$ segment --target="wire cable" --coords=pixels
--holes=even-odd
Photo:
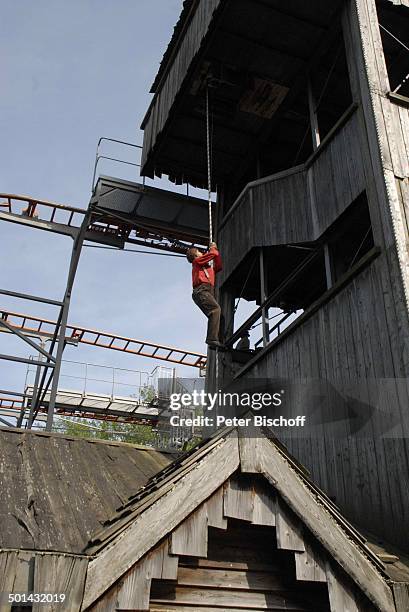
[[[379,24],[380,28],[381,28],[388,34],[397,42],[404,48],[408,51],[409,51],[409,47],[407,46],[398,38],[380,23]]]
[[[114,251],[123,252],[141,253],[144,254],[155,255],[169,257],[180,257],[185,258],[185,255],[181,254],[167,253],[157,253],[155,252],[136,249],[119,249],[107,246],[93,245],[84,245],[85,247],[90,248],[96,248]]]

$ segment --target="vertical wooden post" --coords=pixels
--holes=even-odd
[[[308,82],[308,100],[309,108],[310,122],[312,137],[312,141],[314,152],[319,147],[320,143],[320,138],[318,121],[316,103],[315,97],[312,88],[312,84],[310,76]]]
[[[267,298],[266,283],[266,279],[263,248],[260,248],[260,256],[259,260],[260,272],[260,293],[261,305]],[[269,330],[268,313],[268,309],[263,308],[262,313],[262,319],[263,341],[263,346],[267,345],[269,341]]]
[[[325,265],[326,279],[327,289],[330,289],[334,283],[333,270],[331,256],[328,243],[327,242],[324,246],[324,257]]]

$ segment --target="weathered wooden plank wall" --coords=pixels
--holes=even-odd
[[[310,439],[302,439],[302,433],[289,434],[278,432],[293,454],[310,470],[314,481],[329,495],[334,497],[346,515],[358,524],[364,521],[366,528],[402,546],[402,530],[409,530],[409,517],[405,509],[409,504],[409,489],[407,479],[409,471],[409,417],[407,411],[409,386],[407,382],[408,363],[405,354],[399,319],[393,304],[395,297],[390,290],[386,256],[379,258],[347,287],[294,332],[286,337],[245,375],[260,378],[283,377],[294,381],[311,380],[311,384],[303,386],[300,393],[292,395],[281,411],[282,415],[306,414],[310,423],[316,422],[317,426],[309,430]],[[349,408],[333,398],[321,411],[307,399],[309,390],[319,402],[318,379],[331,381],[343,397],[358,397],[356,402],[349,400]],[[375,406],[381,412],[370,416]],[[356,420],[347,421],[356,411]],[[350,428],[357,427],[356,436]],[[383,299],[375,299],[376,295],[383,295]],[[382,387],[375,387],[377,380]]]
[[[307,240],[314,239],[363,188],[367,194],[375,244],[381,248],[381,254],[347,286],[293,332],[285,336],[243,375],[264,378],[327,379],[335,384],[345,398],[360,383],[360,402],[350,403],[357,419],[351,421],[349,413],[337,402],[329,405],[325,420],[333,425],[325,429],[320,414],[315,430],[308,439],[293,435],[284,437],[292,453],[311,470],[313,479],[335,500],[348,517],[358,524],[364,520],[366,528],[409,550],[409,542],[402,542],[402,533],[409,530],[409,518],[405,509],[409,504],[409,424],[408,407],[409,345],[408,295],[409,275],[408,233],[409,222],[408,147],[408,111],[388,98],[389,85],[376,18],[375,0],[351,0],[346,2],[342,20],[353,99],[359,108],[308,169],[308,194],[289,190],[289,184],[297,185],[293,175],[280,180],[284,191],[292,196],[287,208],[283,204],[283,196],[274,194],[277,208],[265,211],[272,201],[261,188],[252,188],[252,202],[244,204],[233,211],[220,232],[219,243],[225,255],[225,275],[239,263],[239,253],[254,243],[269,245],[307,235]],[[384,415],[368,417],[380,398],[373,381],[391,379],[384,386]],[[301,392],[282,413],[305,414],[305,396]],[[247,232],[238,234],[239,223]],[[297,211],[297,199],[302,203]]]
[[[295,572],[290,564],[286,563],[286,556],[295,553],[277,550],[274,529],[238,522],[230,525],[227,531],[209,530],[209,551],[206,559],[195,559],[184,556],[179,558],[179,569],[176,583],[154,582],[151,589],[150,610],[184,610],[186,606],[192,606],[196,610],[212,610],[221,607],[225,610],[245,609],[250,610],[295,610],[300,611],[329,610],[326,584],[322,584],[313,590],[310,585],[296,582]]]
[[[309,164],[300,166],[291,171],[285,172],[250,183],[221,224],[218,234],[218,240],[223,249],[224,267],[221,278],[222,284],[240,262],[254,246],[269,246],[312,241],[317,239],[358,196],[365,188],[364,162],[359,144],[358,113],[354,112],[349,119],[329,143]]]
[[[88,562],[87,558],[73,555],[44,553],[36,551],[16,550],[0,551],[0,612],[9,612],[13,609],[23,607],[8,602],[7,594],[44,594],[65,595],[65,600],[33,602],[32,606],[27,603],[28,608],[34,612],[46,609],[50,612],[58,610],[65,612],[80,612]]]
[[[207,32],[214,13],[220,3],[220,0],[199,0],[197,7],[169,69],[163,81],[159,86],[158,91],[153,100],[147,114],[147,118],[144,128],[143,156],[141,164],[143,166],[151,150],[154,146],[157,138],[164,126],[169,114],[170,109],[174,102],[176,95],[179,91],[186,76],[191,63],[199,49]]]

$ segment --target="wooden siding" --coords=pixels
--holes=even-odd
[[[87,558],[78,556],[31,552],[23,550],[17,551],[0,551],[0,612],[10,612],[16,608],[8,603],[6,598],[8,593],[23,594],[35,593],[40,594],[66,594],[63,602],[58,601],[53,603],[35,602],[27,608],[35,612],[45,609],[50,612],[80,612],[88,562]]]
[[[349,412],[338,403],[326,406],[328,413],[321,412],[306,400],[306,392],[292,398],[291,405],[283,408],[282,414],[306,414],[307,419],[317,420],[317,426],[304,439],[302,435],[279,434],[293,455],[310,470],[313,479],[329,495],[333,497],[347,517],[389,541],[408,550],[408,541],[402,542],[402,533],[409,530],[409,517],[405,509],[409,506],[409,490],[407,476],[409,472],[409,415],[407,408],[409,401],[409,388],[408,384],[409,358],[406,342],[394,301],[399,301],[399,287],[393,288],[390,283],[389,272],[393,256],[390,252],[379,257],[352,282],[308,320],[285,337],[244,375],[261,378],[287,378],[294,382],[311,381],[309,389],[317,394],[318,382],[326,380],[333,384],[343,398],[357,394],[357,402],[349,404],[356,417],[351,424]],[[371,417],[371,411],[377,406],[381,413]],[[358,421],[356,435],[350,431]],[[380,385],[379,393],[375,385]]]
[[[339,404],[329,405],[326,420],[332,425],[326,428],[318,421],[315,431],[304,437],[287,434],[284,439],[293,455],[310,469],[313,478],[336,502],[348,518],[409,551],[409,543],[401,538],[409,528],[409,519],[406,509],[409,505],[409,415],[408,411],[409,343],[408,297],[409,293],[409,253],[408,249],[409,207],[408,160],[408,109],[388,96],[389,83],[384,62],[374,0],[351,0],[345,4],[342,19],[353,98],[360,108],[307,170],[310,177],[308,188],[314,194],[319,205],[307,207],[302,214],[294,215],[291,202],[289,211],[279,205],[273,215],[257,218],[260,227],[255,227],[255,217],[246,216],[246,206],[242,205],[233,211],[220,231],[219,242],[222,253],[227,245],[228,260],[225,264],[226,277],[237,264],[251,240],[261,243],[267,234],[272,242],[293,237],[292,228],[295,222],[297,235],[305,235],[312,225],[311,239],[342,211],[342,206],[362,188],[366,189],[375,243],[382,250],[381,255],[313,315],[287,333],[250,368],[244,368],[243,376],[264,378],[325,379],[333,383],[345,399],[361,384],[360,402],[350,403],[355,419],[345,411],[339,414]],[[388,391],[381,404],[384,413],[368,418],[379,400],[375,385],[377,381]],[[286,410],[294,414],[306,414],[305,395],[300,394]],[[236,214],[241,214],[244,234],[238,234]],[[300,202],[305,202],[305,194],[299,193]],[[315,418],[312,407],[307,417]],[[319,199],[315,190],[321,184]],[[240,238],[234,246],[236,235]]]
[[[218,235],[218,240],[223,250],[224,264],[221,281],[225,281],[248,252],[255,246],[267,246],[314,241],[319,238],[337,218],[358,196],[365,188],[365,179],[362,153],[359,145],[358,114],[355,110],[346,122],[329,141],[324,142],[308,164],[250,183],[221,223]]]
[[[209,529],[209,547],[206,559],[196,559],[187,556],[179,557],[179,565],[176,583],[153,581],[151,589],[150,610],[183,610],[185,606],[194,606],[194,610],[206,610],[221,606],[225,610],[237,609],[313,611],[330,612],[326,584],[316,584],[297,582],[294,567],[291,563],[291,557],[294,553],[277,549],[275,529],[250,525],[240,521],[229,521],[228,529],[224,531]]]
[[[155,144],[158,136],[163,129],[176,96],[201,45],[210,25],[214,12],[219,5],[221,0],[199,0],[194,14],[171,64],[160,84],[153,100],[149,108],[143,125],[144,133],[142,160],[142,168]]]

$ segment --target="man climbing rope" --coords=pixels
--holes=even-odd
[[[198,248],[189,248],[186,254],[188,260],[192,265],[192,275],[193,289],[192,298],[195,303],[208,318],[208,322],[206,342],[210,348],[217,348],[222,346],[219,340],[219,333],[221,309],[214,296],[215,275],[222,269],[221,257],[217,248],[217,244],[211,241],[208,253],[203,254]]]

